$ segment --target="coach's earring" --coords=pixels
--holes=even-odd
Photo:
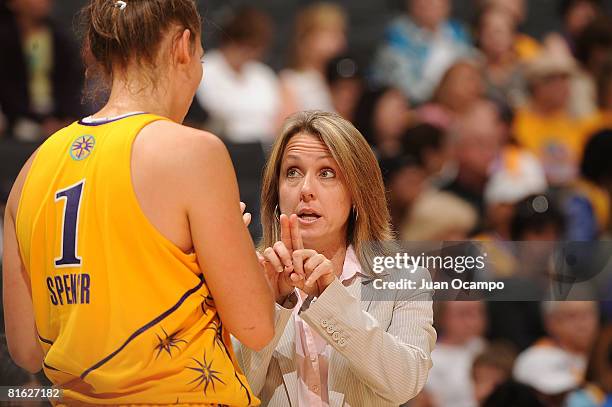
[[[358,210],[357,210],[355,205],[353,205],[352,210],[354,214],[355,220],[356,221],[358,220],[359,216]]]
[[[274,211],[275,218],[280,222],[280,211],[278,205],[276,205]]]

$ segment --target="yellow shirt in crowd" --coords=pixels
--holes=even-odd
[[[514,123],[513,133],[518,143],[534,153],[541,161],[550,184],[555,185],[567,184],[576,178],[585,142],[580,122],[566,114],[559,114],[544,116],[535,112],[528,107],[518,109]]]

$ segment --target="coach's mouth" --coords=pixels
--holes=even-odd
[[[311,224],[315,222],[322,217],[321,216],[320,214],[314,210],[310,208],[301,208],[297,213],[300,223],[306,225]]]

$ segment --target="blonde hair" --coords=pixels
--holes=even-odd
[[[347,20],[345,13],[341,7],[332,3],[316,3],[305,8],[297,15],[295,23],[295,28],[293,37],[289,64],[291,68],[296,69],[303,68],[304,62],[308,56],[304,49],[303,45],[304,39],[314,32],[323,28],[332,27],[339,27],[346,28]]]
[[[410,216],[405,221],[401,229],[401,239],[408,241],[422,241],[449,240],[444,237],[449,233],[456,232],[462,232],[467,236],[472,229],[477,225],[478,217],[476,211],[472,206],[461,199],[450,193],[441,191],[431,191],[423,194],[414,204]]]
[[[360,132],[349,122],[335,113],[316,111],[308,111],[295,113],[285,120],[281,133],[274,144],[263,174],[261,201],[261,214],[263,233],[262,247],[270,247],[280,239],[280,226],[276,211],[279,204],[279,181],[281,164],[285,149],[290,139],[296,134],[306,134],[318,137],[327,147],[343,174],[355,210],[349,221],[347,244],[352,244],[366,274],[373,256],[382,254],[385,249],[378,245],[392,240],[390,217],[387,206],[381,172],[373,152]]]

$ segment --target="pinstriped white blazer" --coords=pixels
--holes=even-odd
[[[300,310],[300,317],[333,347],[329,362],[328,385],[330,407],[350,406],[355,407],[376,407],[397,406],[416,396],[424,386],[432,364],[430,356],[436,340],[436,333],[433,327],[432,292],[424,290],[397,290],[384,301],[379,300],[381,294],[375,290],[370,279],[358,275],[347,288],[337,280],[329,286],[318,299]],[[238,360],[254,392],[262,400],[262,406],[279,407],[298,407],[298,380],[295,359],[294,324],[290,323],[296,299],[292,294],[282,306],[276,304],[275,321],[275,336],[269,345],[259,352],[255,352],[235,341],[234,346]],[[429,273],[423,269],[416,272],[428,279]]]

